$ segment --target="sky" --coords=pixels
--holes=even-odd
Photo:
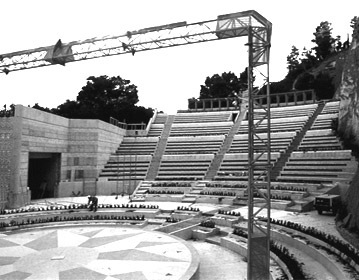
[[[315,29],[323,20],[332,23],[332,37],[340,35],[343,43],[351,33],[350,20],[355,16],[359,16],[357,8],[357,0],[332,1],[310,0],[293,1],[289,0],[254,0],[250,1],[236,0],[107,0],[64,0],[60,1],[46,0],[12,0],[2,2],[1,11],[0,54],[53,45],[60,39],[64,43],[109,35],[124,35],[127,31],[184,21],[192,23],[215,19],[220,15],[250,10],[255,10],[272,23],[272,35],[269,65],[270,69],[269,80],[273,82],[282,80],[287,72],[286,58],[294,45],[300,50],[315,46],[311,42]],[[136,53],[135,55],[125,54],[69,63],[65,66],[57,65],[11,72],[7,75],[0,73],[0,104],[19,104],[32,106],[36,103],[43,107],[54,108],[68,100],[75,100],[82,87],[86,85],[87,77],[106,75],[110,77],[119,76],[130,81],[137,86],[139,99],[137,105],[157,109],[173,115],[179,110],[187,109],[188,98],[199,97],[200,87],[208,77],[225,72],[234,72],[238,77],[248,64],[248,57],[245,37],[228,39]]]

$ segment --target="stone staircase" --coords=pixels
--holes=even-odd
[[[215,156],[204,178],[206,180],[213,180],[223,160],[225,153],[228,151],[232,144],[235,135],[238,131],[243,119],[245,118],[247,110],[244,106],[242,106],[241,111],[235,122],[231,128],[231,129],[224,140],[222,145],[219,151]]]
[[[287,162],[292,152],[296,150],[299,146],[308,130],[309,130],[315,121],[318,115],[322,112],[325,105],[324,101],[323,103],[319,103],[317,109],[307,121],[301,131],[299,131],[293,140],[290,145],[284,153],[281,153],[280,157],[278,158],[271,171],[271,181],[275,181],[278,176]]]
[[[167,142],[171,129],[175,116],[173,115],[169,115],[164,125],[164,127],[160,138],[155,152],[153,156],[146,176],[146,180],[152,180],[152,182],[156,178],[161,161],[161,159],[163,155],[166,148]]]
[[[195,203],[198,196],[199,196],[201,191],[205,188],[206,184],[209,181],[199,181],[196,185],[191,188],[190,192],[184,195],[182,199],[182,202],[185,203]]]
[[[137,187],[133,193],[131,199],[132,202],[144,202],[145,200],[145,195],[151,187],[152,186],[152,182],[148,181],[142,181]]]
[[[307,212],[312,210],[313,208],[314,201],[316,196],[319,195],[330,193],[338,193],[339,195],[339,190],[337,186],[331,185],[321,185],[315,190],[310,191],[310,194],[306,197],[300,198],[302,199],[297,199],[293,200],[293,203],[284,209],[285,211],[296,212]]]

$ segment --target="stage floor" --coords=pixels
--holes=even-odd
[[[73,226],[55,228],[33,229],[0,234],[0,279],[29,280],[54,279],[63,280],[67,279],[86,280],[96,279],[111,280],[170,280],[178,279],[183,280],[190,279],[198,269],[199,263],[198,253],[190,244],[179,238],[154,231],[149,231],[128,227],[102,226]]]

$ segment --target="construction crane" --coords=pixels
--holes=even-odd
[[[60,40],[53,46],[43,47],[0,55],[0,73],[8,74],[13,71],[24,70],[32,68],[41,67],[57,64],[65,65],[66,63],[103,57],[128,53],[134,54],[137,52],[177,46],[243,36],[248,36],[248,27],[251,27],[253,34],[253,61],[254,65],[265,63],[268,59],[269,52],[267,52],[271,32],[270,23],[263,17],[255,11],[243,12],[219,16],[216,20],[212,20],[189,24],[185,21],[181,22],[146,28],[138,30],[125,32],[126,34],[118,36],[109,36],[65,43]]]
[[[138,52],[210,41],[240,37],[248,37],[248,96],[243,97],[248,104],[248,143],[249,147],[248,158],[248,216],[247,279],[270,279],[269,265],[270,255],[269,251],[270,231],[270,172],[271,168],[270,151],[270,109],[269,86],[269,59],[272,25],[268,20],[254,10],[217,16],[217,19],[188,24],[186,21],[129,31],[119,36],[110,36],[66,43],[58,40],[54,46],[43,47],[0,55],[0,73],[8,74],[11,72],[59,64],[63,65],[73,62],[129,53],[133,55]],[[262,65],[266,66],[264,76],[267,87],[267,98],[266,107],[262,107],[264,113],[259,121],[254,119],[254,109],[256,105],[256,92],[253,86],[253,69]],[[265,143],[267,149],[258,154],[255,145],[254,137],[260,139],[256,132],[259,123],[261,123],[267,118],[267,139],[261,143]],[[256,164],[261,157],[266,157],[267,166],[266,171],[256,176],[254,171]],[[255,203],[254,194],[261,196],[261,206],[254,212]],[[265,227],[260,223],[259,214],[267,220]],[[263,192],[263,182],[266,182],[266,188]],[[261,212],[266,208],[266,216]]]

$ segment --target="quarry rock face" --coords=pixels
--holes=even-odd
[[[347,139],[354,143],[359,147],[359,21],[357,21],[354,29],[352,42],[344,62],[341,83],[335,96],[340,99],[339,120],[339,132]],[[349,227],[355,227],[359,229],[359,173],[358,170],[348,190],[346,198],[348,211],[352,214],[348,224]]]
[[[350,50],[347,54],[343,67],[341,82],[336,95],[340,100],[339,119],[339,131],[347,138],[355,137],[355,143],[359,144],[359,28],[358,25],[354,32]]]

